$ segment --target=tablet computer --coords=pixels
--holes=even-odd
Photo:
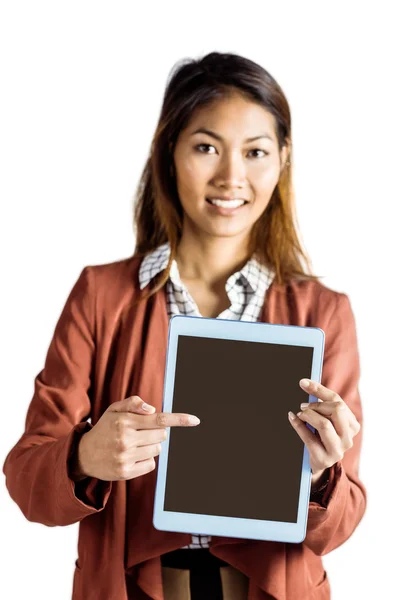
[[[170,427],[159,456],[153,518],[153,526],[158,530],[250,539],[300,543],[305,539],[311,483],[311,472],[308,449],[288,420],[288,411],[299,412],[301,402],[317,402],[317,397],[307,394],[299,385],[299,380],[305,377],[321,382],[325,333],[320,328],[176,315],[170,319],[163,396],[163,411],[193,414],[202,422],[194,427]]]

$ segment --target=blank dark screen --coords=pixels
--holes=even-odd
[[[308,401],[308,396],[299,386],[299,379],[311,376],[314,348],[308,347],[179,335],[172,412],[193,414],[200,418],[201,424],[195,427],[171,427],[170,435],[164,510],[168,511],[289,522],[297,522],[297,517],[304,444],[288,420],[288,411],[299,412],[301,402]]]

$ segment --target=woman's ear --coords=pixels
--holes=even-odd
[[[281,174],[283,172],[285,168],[291,164],[290,159],[290,144],[285,144],[280,151],[280,160],[281,166],[280,170]]]

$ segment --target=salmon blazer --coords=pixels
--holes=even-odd
[[[84,267],[70,293],[55,328],[43,369],[35,378],[33,396],[28,409],[24,433],[7,456],[3,468],[9,493],[28,520],[50,526],[64,526],[79,522],[78,556],[73,580],[72,600],[163,600],[160,555],[191,543],[191,534],[156,531],[152,524],[152,517],[157,468],[149,474],[127,481],[106,482],[91,478],[75,484],[70,478],[70,461],[80,437],[95,424],[110,404],[136,394],[161,412],[169,319],[166,304],[165,287],[148,300],[132,305],[141,293],[137,276],[142,258],[133,256],[113,263]],[[301,544],[260,541],[213,536],[209,551],[249,576],[249,600],[284,600],[325,599],[330,597],[330,586],[321,557],[346,541],[360,522],[366,507],[366,490],[358,476],[362,431],[354,439],[354,445],[330,470],[329,484],[321,504],[309,502],[307,536]],[[319,327],[325,331],[325,352],[321,383],[338,393],[362,424],[362,411],[358,387],[360,371],[355,321],[348,296],[317,282],[301,280],[282,286],[273,281],[267,291],[260,320],[269,323]]]

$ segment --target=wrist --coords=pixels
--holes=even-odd
[[[329,468],[322,470],[312,474],[311,483],[311,491],[316,491],[323,485],[327,485],[329,476],[330,470]]]
[[[85,439],[88,432],[87,432],[81,436],[76,445],[75,450],[70,460],[70,471],[69,475],[71,479],[75,482],[81,481],[89,476],[86,467],[86,460],[85,447],[86,441]]]

